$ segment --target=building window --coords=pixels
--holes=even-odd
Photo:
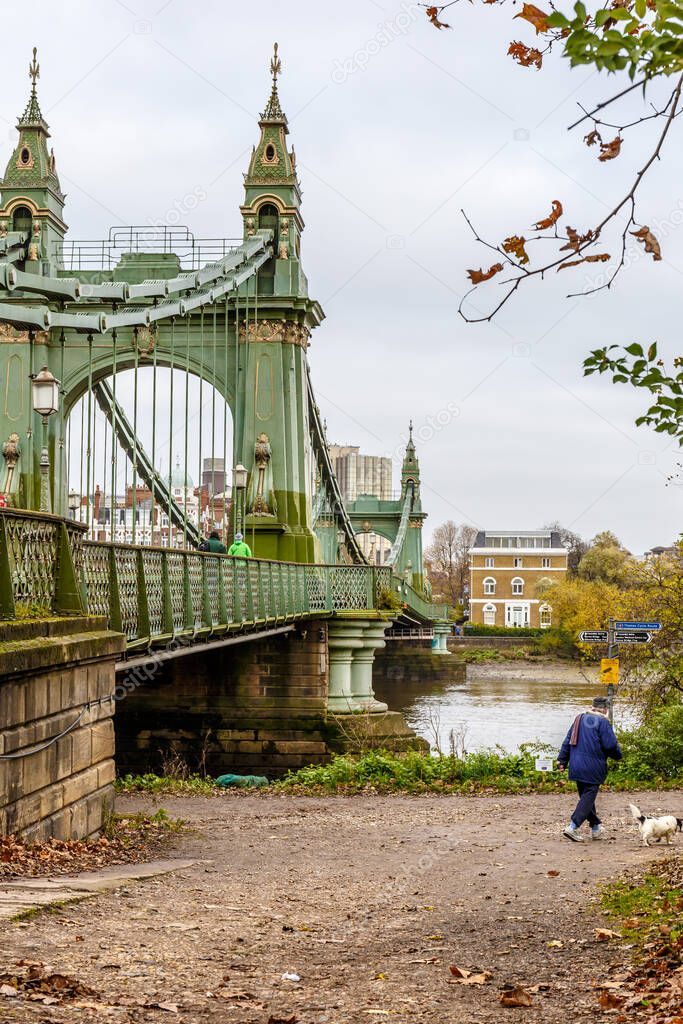
[[[485,567],[493,567],[494,565],[494,558],[492,557],[486,557],[485,560]]]
[[[543,557],[542,560],[542,568],[550,568],[551,566],[551,561],[549,557]]]
[[[523,579],[519,577],[515,577],[512,581],[512,591],[513,595],[522,595],[524,591],[524,583]]]
[[[492,626],[495,625],[496,612],[496,608],[494,604],[489,603],[484,606],[483,611],[483,619],[484,625]]]
[[[484,594],[489,595],[495,594],[496,584],[495,579],[491,577],[487,577],[484,581]]]
[[[518,568],[523,566],[523,558],[521,557],[515,557],[513,561],[514,565],[514,567]]]
[[[547,603],[540,606],[539,610],[540,620],[540,627],[545,629],[550,627],[552,623],[552,607]]]

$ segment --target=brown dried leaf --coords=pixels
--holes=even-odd
[[[618,996],[615,992],[607,990],[602,992],[598,998],[599,1005],[604,1009],[613,1009],[620,1008],[623,1004],[625,1000],[625,996]]]
[[[471,282],[475,285],[490,279],[503,269],[503,264],[499,263],[496,263],[489,268],[486,272],[481,269],[477,270],[468,269],[467,273]]]
[[[597,129],[594,129],[584,137],[584,141],[589,147],[599,142],[602,143],[602,137]]]
[[[439,21],[439,15],[442,8],[435,6],[426,7],[426,15],[433,26],[440,30],[445,28],[448,29],[452,27],[449,24]]]
[[[533,1000],[531,996],[525,989],[520,986],[516,986],[505,990],[501,993],[500,1000],[501,1005],[509,1007],[528,1007],[533,1005]]]
[[[534,66],[540,70],[542,64],[543,55],[538,49],[527,46],[519,41],[512,41],[507,52],[515,59],[520,66],[527,67]]]
[[[584,263],[605,262],[611,258],[609,253],[601,253],[587,256],[577,260],[565,262],[558,267],[557,270],[565,269],[571,267]]]
[[[567,225],[565,229],[568,237],[568,242],[560,248],[560,251],[570,250],[578,252],[581,244],[591,240],[593,236],[593,232],[590,228],[584,235],[580,235],[575,229]]]
[[[535,225],[536,230],[544,230],[553,226],[559,219],[563,212],[563,208],[562,203],[556,199],[552,201],[552,211],[548,216],[540,220]]]
[[[291,1014],[293,1015],[287,1017],[283,1017],[271,1015],[268,1019],[268,1024],[296,1024],[300,1020],[295,1014]]]
[[[662,259],[660,245],[657,239],[647,226],[644,226],[639,229],[631,233],[635,238],[644,243],[645,252],[653,254],[653,260],[658,261]]]
[[[549,28],[548,22],[549,14],[543,11],[534,5],[525,2],[521,11],[515,17],[528,21],[536,30],[537,34],[547,32]]]
[[[546,874],[550,877],[557,877],[561,874],[559,870],[549,870]]]
[[[620,153],[622,142],[621,136],[618,136],[609,142],[605,143],[601,141],[600,146],[601,152],[598,158],[602,163],[616,158]]]
[[[594,928],[594,936],[599,941],[608,941],[614,938],[620,938],[621,936],[619,932],[606,928]]]
[[[521,264],[525,264],[529,262],[529,258],[525,248],[526,239],[522,236],[510,236],[503,241],[502,247],[505,252],[515,255],[519,260]]]

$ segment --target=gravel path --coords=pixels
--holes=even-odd
[[[541,1024],[595,1020],[597,994],[592,984],[628,955],[616,940],[597,942],[592,929],[603,922],[591,904],[598,882],[664,854],[662,848],[644,849],[626,818],[627,794],[606,794],[600,803],[611,838],[601,843],[570,844],[558,835],[572,805],[568,796],[498,797],[494,798],[374,796],[326,799],[241,795],[212,798],[164,798],[161,802],[170,813],[185,818],[195,830],[174,839],[174,854],[200,860],[182,871],[132,885],[29,921],[0,925],[0,974],[19,960],[39,961],[92,987],[99,995],[81,1006],[46,1005],[0,996],[0,1020],[14,1022],[122,1021],[239,1022],[243,1024],[358,1024],[375,1021],[487,1024],[509,1019]],[[549,986],[535,993],[531,1007],[510,1010],[499,1005],[504,984]],[[649,811],[662,807],[682,813],[683,793],[638,794],[638,804]],[[481,985],[455,984],[449,966],[492,975]],[[146,798],[120,798],[118,811],[149,810],[159,806]],[[286,971],[300,976],[300,981],[282,979]]]

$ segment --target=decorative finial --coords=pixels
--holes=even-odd
[[[413,434],[413,424],[412,417],[409,422],[409,442],[412,442],[413,438],[412,436]]]
[[[40,76],[40,66],[37,60],[37,47],[33,47],[33,59],[29,66],[29,76],[32,81],[32,92],[35,94],[37,80]]]
[[[262,119],[284,121],[286,124],[286,119],[280,105],[277,87],[277,79],[282,70],[282,64],[278,54],[278,44],[274,42],[273,55],[270,62],[270,68],[272,79],[272,83],[271,94],[265,109],[262,115]]]
[[[277,76],[281,73],[281,61],[278,55],[278,43],[274,42],[274,53],[270,63],[270,68],[273,80],[273,86],[276,87]]]

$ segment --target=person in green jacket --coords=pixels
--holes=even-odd
[[[253,556],[250,548],[246,542],[244,541],[242,533],[238,532],[235,535],[235,539],[228,550],[228,554],[235,557],[240,557],[249,558]]]
[[[225,554],[226,552],[226,547],[221,541],[218,532],[214,530],[209,534],[208,538],[199,545],[199,550],[207,552]]]

